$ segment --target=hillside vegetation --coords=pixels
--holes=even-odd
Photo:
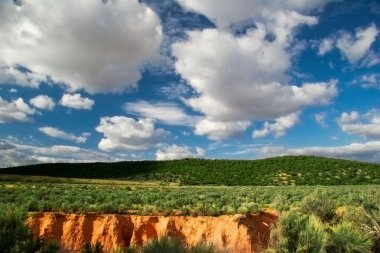
[[[380,165],[354,161],[308,156],[285,156],[258,160],[222,160],[188,159],[169,161],[130,161],[111,163],[83,163],[79,164],[69,163],[43,164],[1,169],[0,174],[49,176],[53,177],[99,179],[109,179],[143,181],[177,182],[183,185],[259,185],[263,186],[268,185],[331,185],[380,184]]]

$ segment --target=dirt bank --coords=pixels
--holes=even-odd
[[[73,214],[51,213],[38,213],[33,215],[28,219],[28,223],[36,236],[43,236],[47,239],[59,241],[64,248],[71,252],[77,252],[82,249],[83,243],[88,242],[94,243],[99,242],[103,245],[104,249],[108,252],[117,247],[125,247],[131,245],[140,245],[155,237],[161,237],[167,234],[178,238],[188,245],[193,245],[202,240],[213,244],[222,250],[227,250],[230,252],[259,252],[266,247],[268,242],[270,225],[276,221],[278,216],[273,212],[260,212],[262,213],[251,215],[234,215],[214,217],[208,217],[202,216],[196,217],[174,216],[149,216],[102,214]]]

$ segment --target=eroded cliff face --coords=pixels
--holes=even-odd
[[[267,247],[270,231],[270,225],[276,222],[278,215],[274,212],[261,212],[261,213],[250,215],[234,215],[214,217],[198,216],[200,217],[178,216],[149,216],[102,214],[74,214],[52,213],[41,213],[33,214],[28,220],[29,225],[36,236],[42,236],[48,240],[54,240],[60,242],[63,247],[69,252],[78,252],[82,249],[84,242],[89,242],[93,244],[100,242],[107,253],[118,247],[126,247],[130,245],[141,245],[155,237],[159,238],[166,235],[175,236],[188,245],[193,245],[201,241],[213,244],[222,251],[241,253],[250,252],[259,252]]]

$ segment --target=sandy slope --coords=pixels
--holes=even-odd
[[[193,245],[202,240],[213,244],[223,251],[234,252],[259,252],[268,244],[270,225],[277,221],[278,214],[270,211],[252,215],[228,215],[216,217],[211,217],[201,216],[197,217],[183,216],[148,216],[126,215],[102,214],[74,214],[52,213],[40,213],[34,214],[28,219],[28,223],[36,236],[43,236],[50,240],[55,240],[60,242],[62,246],[70,252],[79,252],[85,242],[90,242],[94,244],[98,241],[103,245],[104,249],[108,252],[117,247],[123,247],[131,245],[139,245],[143,244],[153,237],[161,237],[165,235],[175,236],[189,245]]]

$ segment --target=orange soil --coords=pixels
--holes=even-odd
[[[141,245],[145,243],[150,239],[156,237],[160,238],[166,235],[175,236],[188,245],[193,245],[201,241],[211,243],[221,250],[234,253],[259,252],[266,248],[268,243],[270,231],[270,225],[276,222],[278,217],[277,213],[269,211],[251,215],[228,215],[216,217],[211,217],[201,216],[197,217],[181,216],[148,216],[126,215],[104,214],[73,214],[51,213],[37,213],[28,218],[28,224],[36,236],[42,236],[48,240],[54,240],[60,242],[64,249],[68,252],[80,252],[85,242],[90,242],[93,244],[100,242],[107,253],[118,247],[125,247],[131,245]]]

